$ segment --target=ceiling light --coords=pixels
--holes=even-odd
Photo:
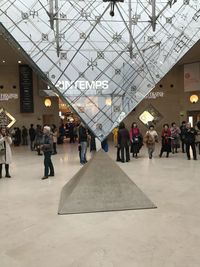
[[[20,60],[17,62],[20,64],[23,62]]]
[[[5,63],[5,60],[1,61],[4,63]]]

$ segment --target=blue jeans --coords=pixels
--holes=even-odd
[[[51,160],[51,156],[52,152],[44,152],[44,168],[45,166],[44,171],[44,176],[47,177],[50,175],[54,175],[54,168]],[[50,170],[50,174],[49,172]]]
[[[82,163],[86,163],[86,158],[87,146],[87,142],[82,142],[80,144],[81,146],[80,157],[81,155],[80,159],[81,164]]]

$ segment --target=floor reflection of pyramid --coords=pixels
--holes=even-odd
[[[69,1],[53,0],[47,1],[1,0],[0,13],[0,28],[4,37],[17,47],[18,51],[25,52],[32,61],[32,66],[38,70],[51,87],[59,93],[62,98],[66,100],[100,139],[104,139],[118,123],[126,117],[176,63],[200,38],[199,24],[200,16],[200,2],[196,0],[173,1],[165,0],[151,1],[147,0],[125,1],[116,5],[114,18],[109,16],[110,3],[92,0],[84,1]],[[99,126],[103,128],[99,132]]]

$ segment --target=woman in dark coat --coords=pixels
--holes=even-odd
[[[130,161],[130,155],[129,151],[130,139],[129,132],[125,127],[125,125],[122,121],[119,125],[118,140],[118,149],[120,150],[117,152],[121,154],[121,162],[125,163],[125,158],[126,158],[126,162]],[[124,156],[126,155],[126,157]],[[125,152],[125,155],[124,154]]]
[[[142,146],[143,140],[142,136],[136,123],[134,122],[132,125],[130,132],[131,149],[132,154],[133,152],[133,157],[137,158],[137,154],[138,154]]]
[[[161,134],[162,140],[162,145],[160,153],[160,159],[162,156],[163,152],[166,152],[166,156],[168,159],[169,155],[170,151],[171,153],[171,132],[169,128],[169,125],[168,124],[164,124],[163,127],[162,136]]]

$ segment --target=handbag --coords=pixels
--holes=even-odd
[[[133,143],[139,143],[139,138],[137,137],[133,137]]]
[[[5,148],[4,143],[0,143],[0,155],[4,155],[5,153]]]

